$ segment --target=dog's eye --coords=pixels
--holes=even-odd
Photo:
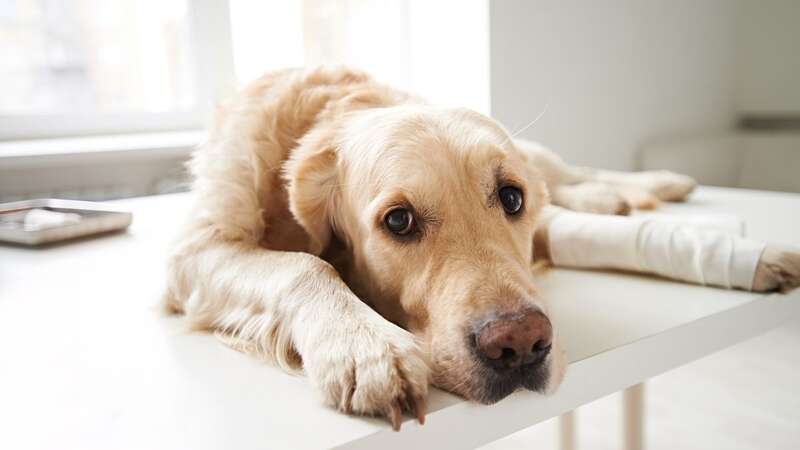
[[[406,235],[413,231],[415,225],[412,213],[406,209],[399,208],[391,211],[385,216],[384,221],[388,230],[397,235]]]
[[[523,204],[523,197],[522,193],[517,187],[507,186],[502,188],[498,191],[498,195],[506,213],[513,215],[518,213],[521,209]]]

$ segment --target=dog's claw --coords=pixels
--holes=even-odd
[[[392,425],[393,431],[399,431],[401,426],[402,415],[402,411],[399,402],[395,401],[389,408],[388,417]]]
[[[414,414],[420,425],[424,425],[425,421],[426,409],[426,403],[423,397],[416,396],[412,396],[410,402],[411,410]]]
[[[353,414],[352,403],[352,398],[354,394],[354,387],[348,387],[346,392],[343,397],[344,401],[342,409],[346,414]]]

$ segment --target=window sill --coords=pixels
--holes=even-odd
[[[205,140],[206,135],[205,131],[177,131],[173,132],[144,133],[47,139],[8,141],[0,142],[0,165],[3,169],[40,167],[107,162],[115,160],[148,159],[188,157],[194,149]]]
[[[188,187],[188,178],[184,165],[195,148],[207,138],[204,131],[177,131],[168,132],[61,138],[55,139],[0,142],[0,202],[45,197],[88,200],[101,200],[173,192],[184,190]]]

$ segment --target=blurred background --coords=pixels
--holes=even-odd
[[[800,0],[500,0],[339,0],[0,0],[0,201],[45,197],[98,200],[176,192],[188,188],[183,164],[200,141],[216,102],[263,72],[288,66],[345,63],[371,72],[377,79],[424,96],[433,103],[468,107],[497,118],[511,131],[518,130],[544,111],[542,118],[520,136],[540,141],[572,163],[619,170],[670,169],[692,175],[704,184],[800,193]],[[794,449],[800,441],[798,381],[800,324],[794,324],[648,381],[648,448]],[[579,442],[588,448],[621,448],[620,400],[613,395],[578,410]],[[491,445],[496,449],[554,447],[558,438],[554,422],[547,422]]]
[[[265,0],[0,0],[0,142],[0,201],[41,196],[90,199],[106,199],[177,191],[186,187],[182,164],[200,140],[215,104],[238,87],[268,71],[293,66],[343,63],[367,70],[379,80],[427,97],[431,102],[464,106],[489,113],[489,5],[484,1]]]
[[[187,188],[182,163],[201,140],[215,102],[265,71],[294,65],[347,64],[370,71],[377,79],[420,94],[433,103],[469,107],[496,118],[514,132],[548,107],[542,119],[521,136],[541,141],[576,164],[626,170],[668,168],[693,175],[705,184],[800,192],[800,2],[793,0],[686,0],[542,1],[284,0],[0,0],[0,201],[43,196],[88,199],[107,199],[178,191]]]

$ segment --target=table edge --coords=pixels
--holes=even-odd
[[[407,420],[400,432],[393,432],[388,427],[333,448],[366,449],[375,448],[404,450],[434,444],[441,449],[457,449],[472,448],[486,444],[569,411],[579,406],[613,393],[773,329],[794,318],[800,318],[800,289],[788,294],[770,294],[679,326],[571,363],[559,391],[550,397],[528,392],[520,392],[495,405],[489,407],[462,401],[429,414],[425,426]]]

